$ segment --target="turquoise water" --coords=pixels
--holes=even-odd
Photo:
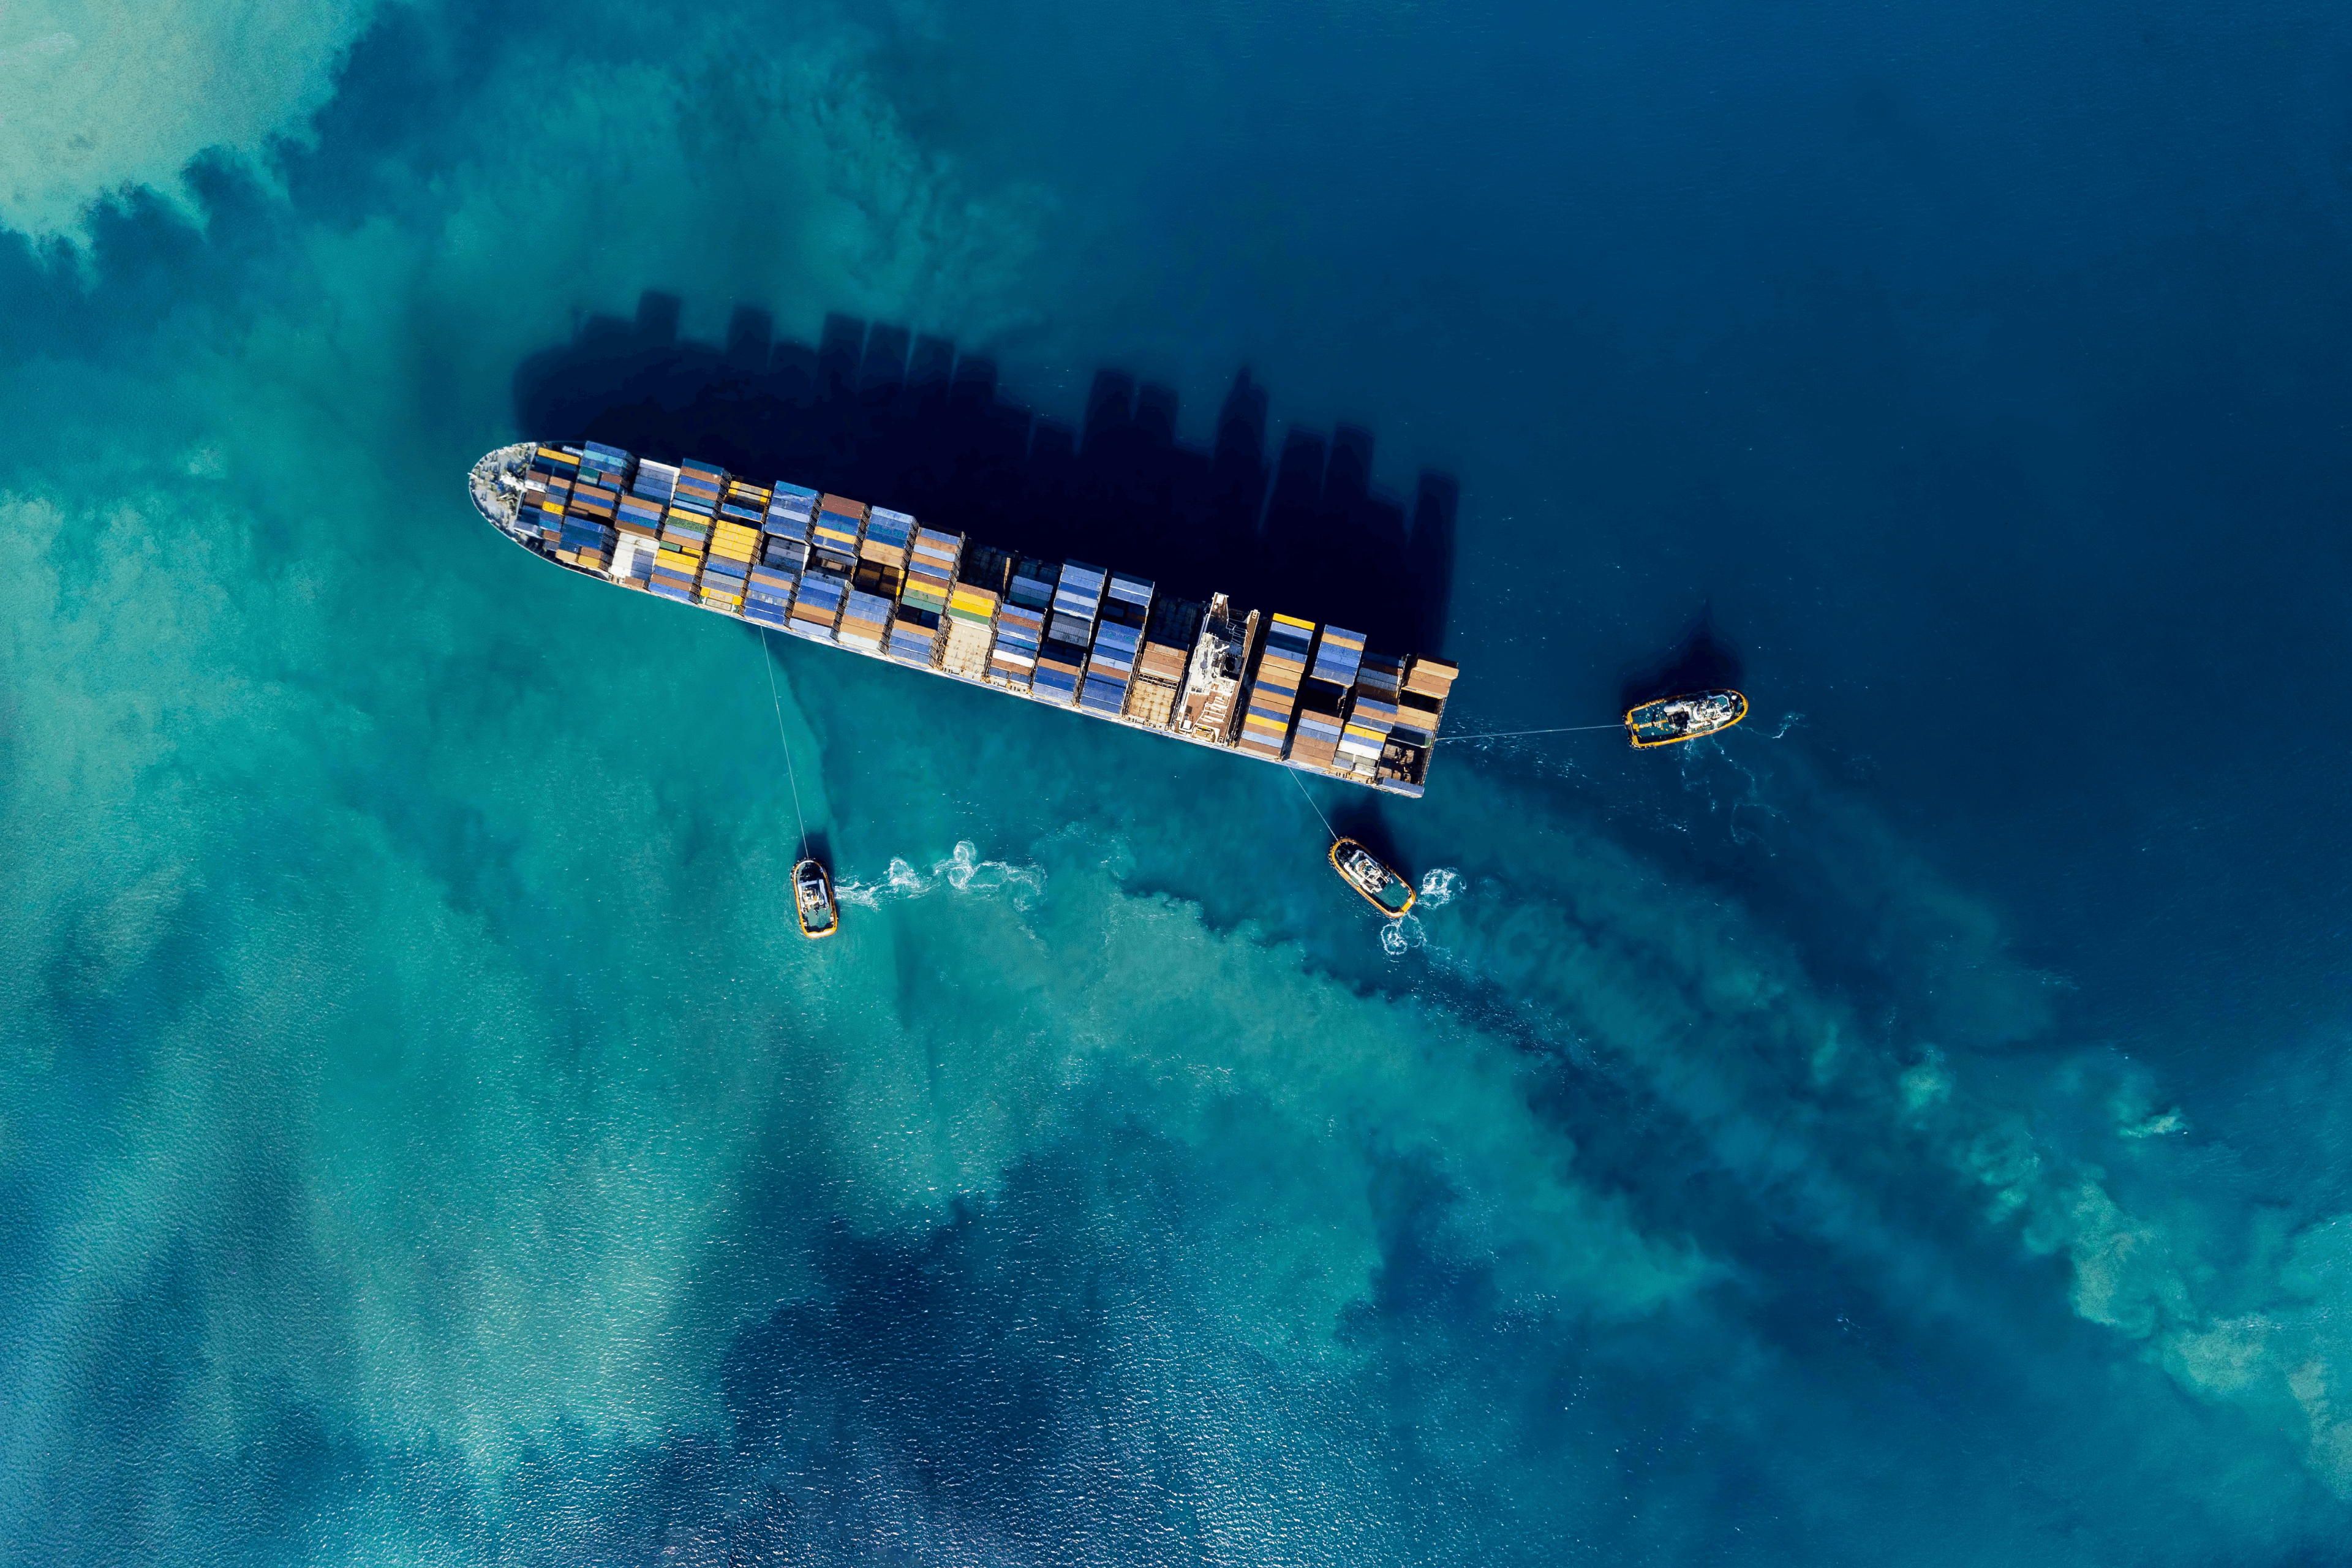
[[[2336,672],[2345,664],[2350,23],[2323,6],[1521,7],[1400,4],[1243,7],[405,5],[137,8],[47,1],[0,14],[0,592],[8,635],[0,759],[0,1539],[9,1563],[2325,1563],[2352,1544],[2352,1143]],[[1388,932],[1323,865],[1320,826],[1285,774],[744,629],[549,570],[485,529],[463,496],[466,466],[545,412],[868,476],[942,526],[1129,529],[1213,463],[1241,373],[1263,397],[1275,512],[1414,524],[1465,731],[1593,723],[1699,626],[1757,711],[1721,742],[1637,756],[1607,732],[1447,747],[1420,803],[1318,795],[1427,880],[1415,919]],[[850,895],[839,939],[803,943],[784,886],[796,837],[768,671],[808,813]],[[924,447],[945,397],[970,440]]]

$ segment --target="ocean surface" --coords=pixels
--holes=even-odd
[[[509,3],[26,0],[0,19],[0,1561],[12,1564],[2317,1564],[2352,1561],[2352,1099],[2346,676],[2352,651],[2352,13],[2309,0],[1606,4]],[[529,560],[467,505],[467,465],[509,439],[588,435],[845,489],[1004,544],[1037,543],[1421,643],[1465,667],[1447,722],[1459,734],[1609,723],[1626,691],[1700,669],[1743,687],[1755,714],[1720,742],[1638,755],[1606,730],[1444,745],[1420,803],[1309,784],[1316,805],[1386,847],[1429,895],[1391,931],[1335,881],[1290,777],[601,588]],[[803,811],[850,894],[838,942],[793,932],[788,741]]]

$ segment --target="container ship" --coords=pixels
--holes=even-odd
[[[757,483],[707,462],[666,463],[589,441],[577,446],[523,443],[490,451],[474,465],[468,489],[478,510],[510,539],[544,559],[598,580],[743,622],[1110,721],[1407,797],[1419,797],[1457,667],[1434,658],[1370,651],[1362,634],[1290,614],[1239,608],[1223,593],[1201,600],[1161,592],[1152,581],[1079,562],[1042,560],[921,524],[909,514],[788,483]]]

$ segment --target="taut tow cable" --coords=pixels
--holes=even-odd
[[[790,745],[781,710],[781,701],[774,676],[774,663],[766,628],[761,628],[763,664],[766,668],[779,732],[780,742],[784,754],[800,836],[799,856],[805,858],[809,841],[799,797]]]
[[[1339,837],[1309,793],[1306,791],[1303,782],[1298,776],[1296,770],[1286,767],[1284,771],[1289,774],[1301,794],[1326,828],[1331,838],[1336,842]]]
[[[1623,729],[1623,724],[1622,721],[1610,723],[1507,731],[1475,733],[1465,735],[1442,735],[1435,738],[1432,744],[1513,737]]]

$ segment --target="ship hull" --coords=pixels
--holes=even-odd
[[[1731,690],[1713,690],[1658,700],[1629,710],[1623,718],[1632,745],[1639,749],[1677,744],[1716,734],[1737,725],[1747,716],[1748,703],[1743,694]]]
[[[839,906],[829,878],[822,864],[811,858],[796,863],[793,877],[795,911],[802,934],[812,941],[834,936],[840,927]]]
[[[1046,564],[928,529],[907,516],[793,486],[757,487],[705,465],[664,466],[610,448],[515,445],[484,455],[469,476],[468,493],[482,518],[529,553],[577,575],[839,649],[1157,736],[1412,798],[1423,795],[1430,753],[1456,670],[1442,659],[1367,653],[1360,635],[1297,618],[1230,611],[1224,595],[1201,603],[1158,595],[1153,584],[1073,563]],[[1022,571],[1044,565],[1050,575],[1051,606],[1021,601]],[[697,514],[674,499],[708,474],[719,505]],[[841,509],[779,519],[776,507],[788,491]],[[838,591],[848,605],[804,614],[813,595]],[[1080,643],[1037,639],[1045,628],[1084,633]],[[969,562],[1019,561],[992,579]],[[953,657],[982,637],[987,663]],[[662,489],[663,505],[641,505],[640,488]],[[764,499],[767,514],[728,503]],[[658,470],[658,486],[640,487],[637,479]]]
[[[1387,919],[1399,919],[1409,913],[1418,899],[1410,883],[1354,839],[1335,839],[1328,854],[1330,863],[1345,883]],[[1349,868],[1359,867],[1382,884],[1377,894]]]

